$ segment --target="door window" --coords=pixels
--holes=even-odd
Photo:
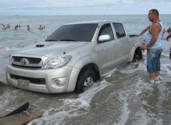
[[[110,40],[114,40],[114,37],[112,29],[110,24],[106,24],[102,26],[99,32],[99,33],[98,37],[102,35],[109,35],[110,36]],[[106,42],[108,41],[103,41]]]
[[[113,23],[113,25],[115,29],[117,37],[117,38],[121,38],[126,36],[126,35],[123,25],[120,23]]]

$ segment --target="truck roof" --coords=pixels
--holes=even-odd
[[[117,22],[113,20],[94,20],[90,21],[86,21],[76,22],[66,24],[66,25],[75,24],[92,24],[93,23],[98,24],[109,23],[113,22],[114,23],[120,23],[122,22]]]

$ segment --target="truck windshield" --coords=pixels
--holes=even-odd
[[[97,23],[92,23],[94,24],[78,24],[64,25],[59,28],[46,39],[45,41],[49,42],[50,41],[84,41],[89,42],[91,41],[96,29],[97,25]]]

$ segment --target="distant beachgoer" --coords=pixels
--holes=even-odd
[[[171,36],[171,30],[170,26],[167,30],[165,29],[164,28],[162,36],[164,39],[164,35],[167,31],[168,34],[166,38],[166,39],[168,42]]]
[[[2,29],[5,30],[6,30],[6,27],[3,23],[2,25]]]
[[[41,24],[38,29],[41,30],[43,30],[43,28]]]
[[[164,39],[164,35],[166,31],[164,27],[162,35],[163,40]]]
[[[168,42],[171,36],[171,34],[169,34],[166,39]]]
[[[27,31],[30,31],[30,27],[31,26],[27,25]]]
[[[15,28],[15,30],[18,30],[19,26],[20,25],[16,25]]]
[[[168,42],[171,36],[171,28],[170,27],[167,29],[168,35],[166,38],[166,39]]]
[[[8,28],[9,30],[10,26],[8,23],[6,28]]]
[[[167,30],[168,33],[171,33],[171,29],[170,26]]]

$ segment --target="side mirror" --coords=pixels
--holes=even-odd
[[[105,42],[111,40],[111,39],[110,35],[100,35],[98,39],[98,42],[102,43],[100,42]]]

